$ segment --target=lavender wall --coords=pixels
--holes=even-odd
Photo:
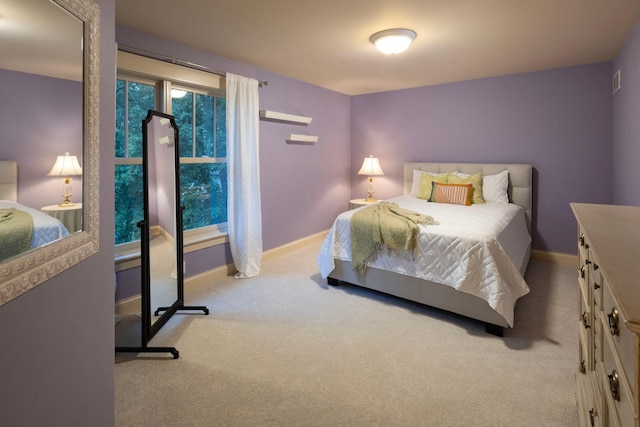
[[[96,0],[101,10],[100,65],[100,198],[99,252],[86,260],[0,307],[0,371],[1,425],[24,426],[114,426],[114,316],[113,312],[114,200],[114,153],[115,65],[114,45],[115,11],[114,0]]]
[[[600,64],[530,73],[358,96],[352,99],[352,138],[351,143],[352,197],[365,197],[368,184],[366,178],[356,174],[365,156],[370,154],[379,157],[385,176],[374,179],[374,189],[378,197],[385,198],[403,193],[402,163],[410,161],[528,163],[534,167],[534,249],[574,254],[576,226],[569,206],[570,202],[610,203],[611,185],[611,63]]]
[[[265,71],[215,55],[125,28],[118,27],[116,36],[119,44],[130,46],[196,63],[226,72],[231,72],[270,83],[260,89],[260,108],[313,117],[312,124],[305,126],[265,121],[260,121],[260,168],[262,197],[263,249],[268,250],[329,228],[336,215],[347,208],[350,194],[350,97],[345,95]],[[228,244],[185,254],[186,268],[184,274],[188,277],[230,263],[231,259]],[[117,273],[118,287],[117,300],[139,293],[139,275],[136,269]],[[289,133],[317,135],[320,140],[314,144],[287,144],[284,137]]]
[[[82,83],[78,82],[0,69],[0,129],[2,129],[2,143],[0,151],[0,160],[16,160],[18,164],[18,201],[23,204],[38,209],[43,206],[62,202],[63,177],[47,177],[58,155],[62,155],[66,152],[76,155],[82,166]],[[82,202],[82,177],[71,177],[73,193],[72,201]]]
[[[640,205],[640,188],[637,184],[637,171],[640,160],[640,121],[638,117],[640,113],[640,30],[637,24],[613,64],[612,74],[619,70],[621,71],[621,88],[613,96],[613,182],[612,187],[614,204],[635,205]]]

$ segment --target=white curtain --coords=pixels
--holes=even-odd
[[[228,73],[226,77],[227,145],[228,205],[228,220],[230,247],[238,278],[252,277],[259,275],[262,256],[262,234],[259,156],[259,100],[257,80]]]

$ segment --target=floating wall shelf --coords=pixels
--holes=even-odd
[[[303,116],[284,113],[267,110],[259,110],[260,117],[266,119],[276,121],[286,122],[306,125],[312,122],[312,118]]]
[[[296,143],[314,143],[318,141],[318,136],[311,135],[289,134],[285,137],[287,142]]]

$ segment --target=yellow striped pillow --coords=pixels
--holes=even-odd
[[[445,203],[470,206],[471,205],[471,201],[473,185],[469,183],[467,184],[446,184],[435,182],[432,183],[433,188],[431,197],[429,200],[430,202]]]

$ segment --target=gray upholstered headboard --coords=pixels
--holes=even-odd
[[[4,200],[17,201],[17,161],[0,161],[0,200]]]
[[[506,169],[509,175],[508,196],[511,202],[524,208],[529,230],[531,233],[532,215],[532,166],[527,164],[495,164],[473,163],[441,163],[419,162],[404,163],[404,194],[410,194],[413,178],[413,170],[419,170],[432,173],[461,172],[468,174],[482,173],[482,175],[491,175],[496,174]]]

